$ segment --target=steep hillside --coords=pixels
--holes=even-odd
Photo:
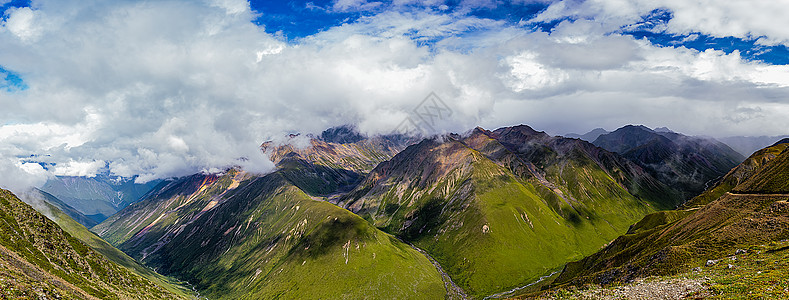
[[[777,143],[770,147],[765,148],[755,152],[742,163],[730,171],[720,180],[714,185],[698,196],[683,204],[682,208],[686,209],[691,208],[699,208],[717,199],[726,193],[731,191],[737,186],[753,176],[766,164],[783,152],[789,145],[789,139],[782,143]]]
[[[679,190],[684,199],[689,199],[703,192],[707,186],[724,175],[744,160],[743,156],[726,145],[711,138],[691,137],[669,131],[654,131],[644,126],[638,126],[628,125],[608,134],[603,134],[592,143],[609,151],[618,153],[624,157],[638,164],[660,181]]]
[[[693,201],[698,204],[690,208],[650,215],[637,224],[625,235],[620,237],[601,251],[580,261],[568,264],[563,272],[555,282],[557,284],[595,282],[607,284],[652,275],[674,274],[704,265],[706,260],[719,258],[730,255],[737,249],[783,240],[789,238],[789,195],[786,188],[787,176],[789,172],[789,154],[787,144],[780,144],[757,152],[737,168],[733,170],[720,183]],[[714,201],[707,201],[714,196],[719,196]]]
[[[3,224],[0,228],[0,286],[0,298],[7,299],[30,298],[100,299],[173,299],[181,297],[109,261],[103,256],[62,229],[56,224],[6,190],[0,190],[0,220]]]
[[[636,165],[581,140],[550,137],[524,125],[491,132],[478,128],[467,137],[451,136],[442,141],[429,140],[410,146],[390,160],[379,164],[355,190],[340,198],[338,203],[365,218],[377,226],[426,250],[469,295],[480,298],[524,285],[560,267],[566,262],[593,252],[623,232],[642,216],[659,208],[671,208],[678,203],[679,197],[671,197],[673,191],[648,175]]]
[[[92,227],[98,224],[94,219],[86,216],[66,203],[52,195],[39,189],[34,189],[20,197],[27,203],[33,205],[31,202],[35,201],[48,203],[56,208],[61,212],[69,216],[70,218],[88,228]],[[38,209],[39,208],[34,205],[34,208]]]
[[[83,225],[76,221],[54,204],[59,202],[59,199],[42,191],[36,189],[24,194],[19,199],[28,204],[54,222],[62,229],[73,237],[79,240],[101,254],[110,261],[120,266],[124,267],[135,274],[149,280],[159,286],[163,287],[169,291],[183,297],[194,298],[193,292],[188,288],[182,285],[171,278],[163,276],[144,266],[118,249],[114,247],[102,239]]]
[[[145,264],[159,271],[188,281],[209,298],[256,299],[265,298],[297,298],[306,295],[317,298],[404,298],[443,299],[447,293],[440,274],[426,257],[394,237],[380,231],[352,213],[326,202],[312,199],[279,172],[260,177],[233,170],[223,175],[196,175],[168,183],[150,194],[148,198],[131,206],[94,228],[95,232]]]
[[[134,183],[134,178],[129,179],[119,178],[113,178],[106,175],[99,175],[93,178],[70,176],[58,176],[46,182],[41,190],[55,197],[98,223],[102,221],[119,210],[138,200],[159,182],[154,181],[143,184]]]

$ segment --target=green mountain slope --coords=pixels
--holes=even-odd
[[[439,273],[427,258],[394,237],[382,232],[350,212],[324,201],[314,200],[279,172],[260,177],[232,170],[222,175],[196,175],[169,183],[152,192],[147,199],[132,205],[95,227],[94,231],[132,256],[163,273],[186,280],[195,285],[201,293],[211,298],[249,299],[340,298],[442,299],[447,293]]]
[[[573,260],[593,252],[627,230],[629,226],[647,214],[661,208],[672,208],[679,200],[675,192],[651,177],[638,167],[617,156],[580,140],[551,137],[523,125],[490,132],[478,128],[467,137],[451,136],[444,141],[429,140],[410,146],[390,160],[379,164],[355,190],[340,198],[338,203],[365,218],[375,225],[426,250],[469,295],[479,298],[525,285]]]
[[[0,190],[0,253],[0,297],[5,299],[30,298],[105,299],[174,299],[180,297],[153,283],[109,261],[103,256],[62,229],[56,224],[6,190]]]
[[[59,203],[59,200],[53,196],[39,190],[35,190],[31,193],[25,194],[22,198],[23,201],[31,205],[38,211],[42,213],[73,237],[79,240],[101,254],[110,261],[127,269],[135,274],[144,278],[162,287],[175,294],[185,297],[193,297],[193,292],[189,289],[176,282],[171,278],[163,276],[144,266],[118,249],[108,243],[64,212],[57,206],[52,203]]]
[[[736,249],[778,241],[789,238],[789,197],[786,193],[786,177],[789,172],[787,144],[779,144],[755,153],[737,168],[733,169],[720,183],[692,201],[692,205],[679,210],[650,215],[634,226],[627,234],[620,237],[601,251],[579,261],[567,265],[555,284],[595,282],[607,284],[652,275],[675,274],[703,264],[709,259],[717,259],[734,253]],[[708,200],[717,196],[713,201]]]

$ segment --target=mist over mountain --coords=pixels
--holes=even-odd
[[[41,190],[55,197],[73,209],[99,223],[119,210],[137,201],[161,181],[156,180],[141,184],[135,183],[135,178],[115,178],[105,175],[100,175],[93,177],[63,176],[53,177],[44,184]]]
[[[593,282],[608,284],[616,281],[620,282],[650,275],[675,274],[695,268],[708,268],[718,263],[718,259],[740,255],[747,253],[746,248],[786,239],[789,220],[786,215],[788,186],[785,180],[789,174],[789,154],[786,150],[789,144],[781,143],[758,151],[729,173],[716,185],[711,187],[684,207],[677,210],[661,212],[649,215],[629,229],[627,234],[614,241],[598,253],[567,265],[554,284]],[[731,264],[743,264],[735,258],[730,259],[729,269],[737,268]],[[785,263],[780,260],[773,264]]]
[[[758,150],[774,144],[785,138],[789,137],[789,136],[735,136],[729,137],[720,138],[719,140],[725,143],[744,156],[749,156]]]
[[[615,152],[638,164],[663,183],[679,190],[685,200],[689,199],[699,194],[734,167],[744,160],[743,156],[726,145],[714,139],[706,137],[692,137],[673,132],[669,130],[655,131],[643,125],[628,125],[609,133],[600,136],[592,143],[609,151]]]
[[[570,138],[577,138],[588,142],[592,142],[598,138],[601,135],[610,133],[610,132],[602,128],[596,128],[582,135],[577,134],[573,133],[566,134],[563,136]]]
[[[320,0],[263,1],[259,0],[151,1],[0,0],[0,299],[394,299],[625,298],[789,299],[786,161],[789,119],[789,6],[786,1],[577,0],[416,1]]]

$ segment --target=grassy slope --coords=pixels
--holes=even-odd
[[[789,208],[786,204],[787,197],[779,195],[758,194],[762,192],[782,192],[784,182],[782,178],[789,172],[788,156],[785,144],[758,151],[715,186],[694,200],[695,204],[690,208],[650,215],[634,226],[628,234],[620,237],[605,249],[578,262],[568,264],[560,277],[556,280],[556,284],[592,282],[609,283],[650,275],[671,274],[685,270],[708,259],[716,258],[736,248],[789,238]],[[704,206],[698,207],[714,195],[722,195]],[[743,194],[732,194],[728,191],[736,191]],[[736,187],[732,187],[733,183],[739,183]]]
[[[0,268],[0,277],[4,278],[0,292],[3,297],[20,298],[47,296],[51,297],[121,299],[151,299],[176,298],[177,296],[115,264],[63,230],[57,225],[21,201],[8,191],[0,190],[0,229],[0,245],[4,254],[2,258],[3,268]]]
[[[142,265],[132,258],[108,243],[86,228],[53,206],[50,209],[54,216],[54,220],[63,230],[92,248],[103,255],[109,260],[154,283],[164,288],[173,293],[183,297],[189,297],[193,296],[193,292],[189,289],[181,285],[171,278],[161,275]]]
[[[729,172],[719,181],[715,185],[708,189],[700,195],[683,204],[682,208],[686,209],[691,208],[699,208],[717,199],[726,193],[731,191],[738,185],[752,176],[764,166],[768,162],[775,158],[784,150],[789,147],[789,142],[768,147],[755,152],[742,163]]]
[[[429,160],[415,163],[422,174],[421,179],[400,177],[405,175],[389,170],[380,172],[393,176],[375,186],[361,186],[359,191],[368,193],[350,206],[380,227],[399,235],[426,250],[439,262],[455,281],[471,295],[479,298],[526,284],[560,267],[568,261],[587,255],[625,231],[628,226],[653,209],[629,194],[594,164],[582,163],[565,165],[562,172],[555,172],[556,179],[565,181],[576,190],[564,193],[598,195],[571,204],[544,187],[537,189],[533,183],[516,176],[507,169],[494,163],[478,152],[457,142],[449,142],[429,150],[449,164],[450,172],[440,173],[444,166],[431,165]],[[433,175],[438,178],[434,183],[425,178]],[[416,182],[431,182],[420,187]]]
[[[203,294],[213,298],[275,298],[290,299],[308,296],[318,298],[336,297],[355,298],[443,298],[446,293],[439,273],[425,257],[393,237],[378,230],[350,212],[323,201],[314,201],[277,172],[263,177],[248,177],[235,188],[230,188],[229,175],[220,177],[216,181],[203,185],[192,194],[182,195],[174,194],[162,199],[149,199],[122,212],[119,218],[97,227],[103,235],[120,242],[120,248],[161,271],[192,282]],[[156,222],[150,221],[151,211],[171,211]],[[208,202],[220,199],[220,204],[203,212]]]
[[[684,299],[738,300],[745,299],[789,299],[789,241],[779,241],[745,247],[746,252],[737,254],[733,252],[727,257],[718,260],[716,264],[709,266],[701,262],[690,266],[694,270],[673,275],[647,277],[644,282],[664,282],[679,281],[678,285],[683,285],[689,281],[698,281],[703,282],[702,291],[688,293]],[[618,284],[603,287],[593,284],[589,284],[581,286],[568,286],[554,289],[547,293],[526,293],[517,298],[558,299],[574,300],[579,299],[590,299],[590,295],[613,295],[628,287],[632,283]],[[681,291],[686,290],[686,285],[673,289]],[[653,295],[660,295],[660,291],[651,291]],[[592,299],[603,298],[593,296]]]
[[[764,166],[763,170],[752,176],[734,189],[734,193],[745,193],[784,194],[789,193],[789,152],[785,148],[777,157]],[[780,144],[786,147],[788,144]]]

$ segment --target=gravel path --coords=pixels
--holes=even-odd
[[[571,295],[551,293],[538,297],[538,299],[615,299],[649,300],[656,299],[668,300],[681,299],[702,299],[710,296],[705,285],[706,279],[693,279],[679,278],[681,279],[659,280],[640,279],[628,284],[612,288],[608,288],[594,287],[586,289],[581,289],[571,292]]]

